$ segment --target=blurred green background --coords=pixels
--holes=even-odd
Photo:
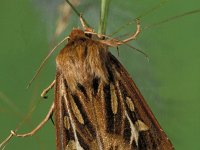
[[[119,49],[120,53],[119,58],[131,75],[163,128],[171,140],[177,150],[199,150],[200,146],[199,142],[200,136],[200,46],[200,14],[194,14],[143,30],[138,39],[130,44],[144,51],[148,54],[150,61],[148,62],[144,56],[132,49],[122,46]],[[52,56],[40,74],[29,89],[25,88],[39,66],[41,62],[53,45],[51,42],[54,34],[58,17],[58,5],[62,3],[62,0],[55,1],[23,0],[1,0],[0,5],[0,100],[0,141],[7,137],[11,129],[20,128],[19,133],[29,131],[39,123],[45,116],[54,98],[53,93],[51,91],[48,100],[43,100],[40,96],[41,91],[54,79],[55,71],[55,57],[58,51]],[[141,22],[143,28],[173,16],[187,12],[192,10],[199,9],[200,4],[200,0],[184,0],[180,1],[176,0],[168,0],[165,4],[160,0],[128,0],[126,1],[116,0],[111,1],[107,29],[108,34],[114,32],[122,25],[132,20],[136,17],[142,15]],[[37,134],[32,137],[24,138],[13,138],[7,145],[5,150],[16,150],[20,149],[39,150],[51,150],[55,149],[55,136],[53,124],[49,121]],[[97,30],[100,5],[100,1],[88,0],[82,0],[77,8],[83,13],[86,20]],[[58,41],[70,33],[71,28],[80,26],[78,17],[73,12],[68,21],[68,28],[55,40]],[[135,31],[135,24],[125,27],[118,35]],[[158,8],[153,11],[151,9],[160,4]],[[112,49],[113,53],[116,54],[116,49]],[[151,10],[147,15],[143,15],[150,10]]]

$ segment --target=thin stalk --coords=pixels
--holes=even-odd
[[[101,5],[100,16],[100,20],[98,32],[100,34],[106,34],[106,31],[107,19],[109,8],[110,0],[101,0]]]
[[[78,17],[80,17],[81,16],[83,20],[87,27],[91,27],[89,25],[83,17],[82,14],[81,15],[78,11],[69,0],[65,0],[70,6],[74,12],[75,12]]]

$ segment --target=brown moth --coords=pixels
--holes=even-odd
[[[170,150],[174,149],[171,143],[155,118],[140,92],[128,73],[121,64],[109,51],[109,47],[116,47],[135,39],[140,32],[140,25],[138,20],[137,25],[137,30],[131,37],[122,41],[115,39],[105,39],[105,36],[99,35],[85,25],[83,20],[81,19],[84,29],[73,29],[69,35],[67,45],[61,50],[56,59],[56,78],[48,88],[43,91],[42,96],[43,98],[49,90],[54,87],[55,89],[55,99],[49,112],[45,118],[34,130],[29,133],[23,134],[17,134],[12,130],[10,135],[0,146],[4,145],[13,136],[23,137],[32,135],[42,127],[46,123],[53,113],[55,117],[56,141],[56,149],[59,150]]]
[[[115,39],[109,40],[103,40],[90,29],[86,27],[85,31],[78,29],[73,29],[69,37],[67,45],[61,50],[56,59],[56,70],[54,111],[56,132],[57,150],[133,150],[170,150],[174,148],[171,143],[156,120],[134,82],[128,73],[121,64],[108,50],[109,46],[118,46],[136,38],[140,31],[140,26],[138,21],[137,30],[133,36],[123,41],[119,41]]]

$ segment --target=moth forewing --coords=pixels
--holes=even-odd
[[[139,90],[134,82],[128,73],[120,63],[114,56],[110,54],[112,64],[113,64],[114,68],[116,68],[120,75],[121,76],[119,81],[120,85],[121,88],[124,94],[124,99],[126,99],[125,103],[127,107],[126,108],[128,109],[126,109],[132,119],[132,121],[138,130],[139,134],[138,141],[138,147],[145,149],[158,149],[167,150],[174,149],[173,146],[162,129],[151,111],[151,110],[145,101]]]
[[[141,149],[158,150],[173,149],[172,145],[156,120],[137,87],[127,72],[117,59],[108,51],[108,47],[120,45],[134,39],[139,33],[139,25],[138,29],[132,37],[122,41],[116,40],[102,40],[93,33],[88,32],[86,33],[78,28],[71,31],[67,45],[61,51],[56,58],[57,72],[56,77],[55,100],[55,122],[57,137],[57,149],[100,149],[104,150],[113,149],[124,149],[128,150]]]

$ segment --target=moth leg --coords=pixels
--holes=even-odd
[[[141,32],[141,28],[140,21],[139,19],[136,20],[137,28],[134,34],[128,38],[122,41],[122,43],[119,42],[118,45],[120,45],[128,42],[132,40],[136,39],[136,38],[139,34]]]
[[[11,134],[15,135],[13,136],[21,137],[32,136],[33,135],[42,128],[49,119],[51,116],[53,112],[54,108],[54,103],[53,103],[50,108],[49,111],[46,116],[38,126],[30,132],[23,134],[17,134],[15,131],[11,130]]]
[[[52,106],[51,106],[49,111],[46,116],[38,126],[30,132],[22,134],[17,134],[16,131],[12,130],[11,131],[10,135],[0,144],[0,148],[2,148],[13,136],[20,137],[25,137],[34,135],[34,134],[42,128],[49,119],[51,116],[53,112],[54,108],[54,104],[53,102]]]
[[[41,97],[46,99],[48,96],[46,94],[53,88],[55,84],[55,80],[46,88],[45,88],[41,94]]]
[[[116,47],[117,47],[130,41],[136,39],[136,38],[139,34],[141,31],[140,21],[137,19],[136,22],[137,24],[137,28],[134,34],[128,38],[124,40],[120,40],[113,38],[105,40],[100,40],[100,42],[109,46]],[[107,35],[106,37],[108,37]]]

